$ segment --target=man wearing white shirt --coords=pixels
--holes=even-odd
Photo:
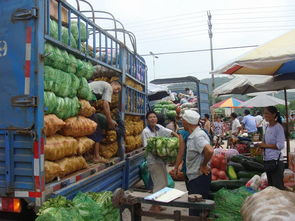
[[[239,134],[241,127],[241,125],[238,119],[237,118],[237,114],[235,113],[231,113],[232,125],[231,132],[233,136],[237,136]]]

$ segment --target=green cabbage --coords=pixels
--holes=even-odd
[[[148,152],[159,157],[167,161],[175,161],[178,152],[179,142],[178,138],[174,137],[168,138],[170,137],[153,137],[148,139],[147,147],[146,148],[147,152]]]

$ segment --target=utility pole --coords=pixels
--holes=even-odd
[[[211,23],[212,16],[210,11],[211,10],[207,11],[208,23],[208,32],[210,43],[210,48],[211,64],[211,71],[215,70],[214,69],[213,52],[213,47],[212,40],[213,36],[212,29],[212,21]],[[212,92],[215,88],[215,82],[214,75],[212,72]],[[212,96],[212,104],[216,103],[214,102],[214,98]]]
[[[151,54],[153,58],[153,70],[154,80],[156,76],[155,69],[155,59],[156,59],[159,57],[157,56],[152,52],[150,52],[150,56]]]

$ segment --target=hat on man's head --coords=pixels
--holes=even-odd
[[[183,119],[189,123],[190,124],[194,125],[198,125],[200,117],[199,113],[195,111],[191,110],[185,110],[183,116],[182,114],[182,119]]]

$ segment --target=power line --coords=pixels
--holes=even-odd
[[[291,25],[281,25],[265,26],[252,26],[252,27],[250,26],[246,27],[248,26],[242,27],[243,26],[239,27],[230,27],[224,28],[216,27],[216,30],[229,30],[227,31],[235,30],[252,29],[271,28],[281,28],[294,27],[295,29],[295,24]]]
[[[148,38],[146,34],[144,38],[138,38],[138,40],[152,39],[170,36],[177,36],[185,34],[201,33],[206,32],[208,31],[205,29],[201,29],[203,30],[186,31],[182,32],[178,32],[174,34],[173,33],[164,35],[150,35],[152,36],[150,38]]]
[[[195,50],[191,50],[179,51],[166,52],[152,53],[155,55],[166,55],[177,54],[190,53],[201,52],[210,51],[210,49],[199,49]],[[216,51],[221,50],[226,50],[237,49],[253,47],[257,47],[259,45],[248,45],[246,46],[238,46],[228,47],[218,48],[214,48],[212,49]],[[151,54],[143,54],[145,55],[140,55],[143,56],[151,56]]]
[[[248,9],[252,10],[254,9],[258,9],[263,8],[261,9],[270,8],[278,8],[289,7],[287,8],[291,7],[295,7],[295,5],[279,5],[275,6],[268,6],[254,7],[256,8],[252,7],[238,8],[233,8],[219,9],[215,9],[210,11],[226,11],[239,10],[243,10]]]
[[[256,11],[254,10],[242,12],[238,12],[224,13],[214,13],[214,17],[215,15],[218,16],[223,15],[221,16],[233,15],[240,14],[238,15],[248,14],[246,15],[250,14],[261,13],[265,14],[268,13],[283,12],[285,13],[294,12],[295,10],[295,9],[292,9],[288,10],[277,10],[261,11]]]
[[[259,31],[272,30],[276,30],[293,27],[295,28],[295,25],[282,25],[280,26],[264,26],[246,27],[237,27],[225,28],[221,28],[217,27],[215,30],[218,32],[216,33],[225,32],[230,33],[236,31],[236,32],[240,31],[243,32],[247,32],[249,31],[244,29],[250,29],[250,31]],[[200,30],[179,32],[179,31],[175,34],[172,33],[164,35],[152,35],[152,32],[150,38],[145,35],[145,38],[138,38],[138,40],[151,40],[168,37],[168,38],[165,39],[170,39],[170,36],[175,37],[182,36],[185,34],[193,34],[198,33],[202,34],[208,31],[204,29]]]
[[[288,22],[295,22],[295,20],[284,20],[280,21],[276,20],[273,20],[269,21],[240,21],[236,22],[232,21],[228,22],[215,22],[214,25],[225,24],[235,24],[248,23],[246,24],[251,23],[256,23],[254,24],[261,23],[273,23]]]
[[[270,32],[283,30],[287,31],[288,29],[289,31],[292,29],[286,28],[283,28],[279,29],[263,29],[255,30],[251,29],[253,30],[249,30],[233,31],[218,31],[214,32],[218,34],[219,33],[229,34],[234,33],[252,32]]]
[[[280,15],[282,16],[273,17],[275,16],[267,17],[266,16],[260,17],[254,17],[242,18],[244,17],[238,18],[234,17],[230,18],[219,18],[215,19],[215,17],[212,19],[217,21],[222,20],[227,20],[231,19],[238,20],[244,20],[251,19],[249,20],[258,19],[273,18],[271,19],[276,18],[291,17],[295,17],[294,15],[290,16],[291,15]]]
[[[207,31],[202,33],[200,32],[199,34],[193,33],[195,34],[183,35],[170,37],[155,39],[145,39],[139,40],[141,43],[145,43],[159,41],[168,40],[168,41],[170,40],[182,38],[183,39],[192,38],[192,37],[196,38],[200,36],[206,36],[208,34]]]
[[[180,24],[175,24],[172,26],[168,25],[164,26],[158,26],[152,27],[146,28],[148,27],[141,28],[144,30],[138,29],[133,29],[141,33],[149,32],[156,31],[157,32],[155,33],[167,32],[167,30],[181,30],[191,28],[197,28],[207,26],[207,24],[203,24],[197,25],[191,22],[190,23]],[[157,31],[156,30],[160,29],[161,30]]]
[[[196,13],[191,13],[187,14],[177,15],[172,16],[164,17],[156,19],[145,20],[140,22],[128,23],[125,25],[130,27],[139,26],[144,24],[148,24],[151,23],[151,24],[156,22],[157,23],[169,22],[172,21],[178,20],[180,19],[175,17],[185,17],[191,18],[189,17],[196,18],[200,18],[205,16],[205,14],[203,15],[196,15]],[[204,13],[206,12],[204,11],[203,11]],[[188,18],[184,18],[186,19]]]
[[[214,13],[214,15],[223,15],[240,14],[259,13],[259,12],[263,13],[274,12],[279,12],[283,11],[278,9],[279,10],[264,11],[266,10],[274,8],[279,8],[288,7],[289,10],[284,10],[284,12],[293,12],[292,8],[290,11],[290,7],[295,7],[295,5],[287,5],[285,6],[274,6],[264,7],[246,8],[242,8],[224,9],[220,9],[210,10],[214,12],[217,11],[229,11],[246,10],[250,10],[252,11],[244,12],[224,13],[225,14],[219,13]],[[192,12],[188,13],[185,13],[174,15],[162,17],[155,18],[149,19],[144,20],[140,22],[140,24],[137,22],[132,22],[125,24],[131,27],[136,26],[138,26],[147,23],[154,23],[155,20],[158,23],[162,21],[160,20],[179,20],[179,19],[175,17],[186,17],[184,16],[192,17],[201,17],[205,15],[198,15],[196,16],[196,14],[201,13],[206,13],[206,11],[204,10],[201,10]]]
[[[173,35],[173,30],[177,31],[177,34],[182,33],[194,33],[195,31],[199,32],[201,31],[205,31],[205,29],[200,29],[193,31],[189,31],[192,30],[191,28],[206,26],[205,25],[195,26],[192,24],[186,24],[186,25],[178,28],[177,26],[173,27],[170,26],[166,29],[155,31],[158,29],[149,29],[142,31],[135,31],[139,37],[142,34],[145,38],[143,39],[149,38],[146,36],[157,37],[163,37]],[[239,22],[245,24],[250,23],[254,23],[259,24],[264,26],[253,26],[249,27],[245,26],[237,27],[228,27],[224,28],[219,26],[222,25],[238,25],[239,23],[229,23],[223,22],[225,23],[219,22],[213,22],[213,24],[220,32],[224,29],[228,30],[248,28],[254,29],[257,28],[263,28],[284,27],[292,27],[295,25],[290,25],[286,24],[282,25],[279,25],[280,22],[288,22],[286,21],[256,21],[248,22],[250,21],[246,21],[242,22]],[[269,26],[262,25],[266,23],[268,24],[273,23],[273,22],[278,24]],[[295,23],[295,20],[288,20],[289,22],[294,21]],[[164,33],[167,35],[162,35],[160,34]]]

